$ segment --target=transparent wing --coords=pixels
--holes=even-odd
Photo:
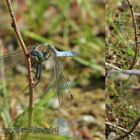
[[[13,65],[16,65],[17,63],[22,62],[24,65],[25,63],[25,57],[23,51],[20,49],[17,50],[13,52],[9,53],[8,53],[2,56],[0,56],[0,68],[3,62],[5,62],[3,63],[7,66],[6,67]],[[28,47],[27,49],[30,51],[30,49],[31,51],[33,47]]]
[[[20,51],[16,52],[15,50],[15,52],[7,54],[3,56],[0,56],[0,67],[3,61],[4,64],[6,64],[6,67],[9,66],[17,64],[17,62],[22,61],[25,59],[23,53],[21,51],[19,52]]]
[[[73,97],[69,86],[66,79],[65,78],[61,67],[59,61],[57,57],[52,57],[53,72],[54,78],[54,86],[55,86],[58,97],[58,98],[60,105],[66,108],[70,108],[72,106],[73,102]]]

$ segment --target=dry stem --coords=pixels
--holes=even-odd
[[[30,55],[26,47],[20,32],[18,26],[17,27],[17,22],[15,16],[12,6],[11,2],[10,0],[6,0],[6,3],[9,10],[9,13],[11,17],[12,21],[11,25],[13,28],[15,32],[20,43],[20,44],[25,56],[25,58],[28,64],[28,72],[29,88],[29,106],[28,110],[29,108],[28,113],[28,127],[31,127],[32,123],[32,119],[33,105],[33,91],[34,93],[33,87],[34,81],[33,83],[32,71],[31,62]]]
[[[130,8],[132,19],[134,29],[135,41],[135,51],[134,49],[135,53],[134,57],[132,63],[133,64],[131,64],[129,69],[131,69],[135,66],[137,57],[138,55],[138,46],[139,48],[138,42],[138,38],[137,29],[137,25],[134,13],[133,8],[133,7],[130,2],[131,1],[127,0],[127,2]]]

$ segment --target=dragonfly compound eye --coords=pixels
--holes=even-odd
[[[32,52],[31,50],[31,56],[33,60],[34,61],[38,62],[42,62],[44,59],[44,57],[43,52],[37,50],[33,50]]]

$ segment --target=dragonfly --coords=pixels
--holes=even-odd
[[[73,103],[73,96],[71,92],[71,90],[67,81],[63,73],[63,71],[61,65],[59,61],[59,58],[64,57],[72,57],[76,56],[76,52],[72,51],[58,51],[53,45],[47,44],[40,44],[42,45],[35,46],[28,48],[31,60],[32,66],[35,69],[34,74],[35,72],[34,80],[36,80],[36,82],[34,85],[34,87],[39,83],[41,79],[42,67],[42,63],[45,61],[50,61],[51,67],[52,68],[51,73],[52,71],[50,82],[51,80],[49,87],[54,87],[57,93],[58,97],[59,104],[67,108],[71,107]],[[23,61],[24,57],[23,53],[21,50],[17,50],[17,51],[12,52],[3,56],[0,56],[0,64],[3,62],[10,65],[16,63],[16,61]],[[1,64],[0,66],[1,68]]]

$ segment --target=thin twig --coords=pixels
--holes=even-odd
[[[140,121],[140,117],[139,117],[134,124],[130,130],[123,135],[116,138],[113,140],[120,140],[125,138],[132,134],[134,130],[135,130],[138,125]]]
[[[106,77],[109,77],[113,75],[113,74],[117,74],[121,73],[129,75],[135,75],[140,76],[140,70],[109,70]]]
[[[107,62],[105,62],[105,66],[118,70],[122,70],[122,69],[115,66],[114,65]]]
[[[126,133],[128,132],[128,130],[119,126],[116,125],[109,122],[105,122],[105,124],[113,127],[118,129],[123,132]],[[136,134],[132,133],[130,134],[133,136]]]
[[[139,46],[137,42],[138,42],[138,38],[137,29],[137,25],[134,13],[133,7],[130,2],[131,1],[127,0],[127,2],[130,8],[132,19],[134,29],[135,41],[135,53],[132,63],[129,68],[130,69],[132,69],[136,63],[136,61],[138,54],[138,48]]]
[[[113,65],[106,62],[105,65],[106,66],[111,68],[113,69],[109,70],[106,76],[106,77],[110,77],[111,75],[115,73],[116,74],[117,73],[121,73],[129,75],[135,75],[140,76],[140,70],[124,70],[117,67]]]
[[[17,23],[14,12],[12,7],[11,0],[6,0],[7,6],[9,10],[9,13],[11,17],[12,21],[11,25],[13,28],[15,32],[20,43],[20,44],[25,56],[25,58],[28,64],[28,72],[29,88],[29,106],[28,110],[29,108],[28,113],[28,127],[31,127],[32,122],[32,118],[33,104],[33,91],[34,93],[33,87],[34,81],[33,83],[32,71],[31,62],[30,55],[26,47],[20,32],[18,27],[17,24]]]

